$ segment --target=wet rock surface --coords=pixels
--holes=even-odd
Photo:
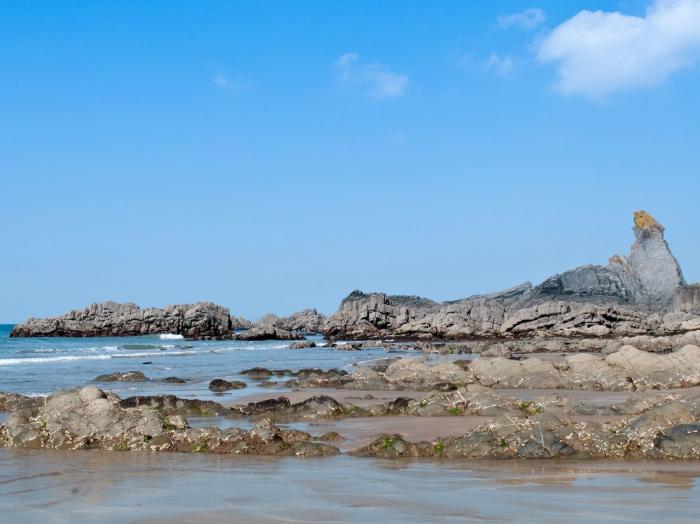
[[[214,392],[224,392],[232,390],[242,389],[246,387],[245,383],[241,381],[230,381],[223,379],[214,379],[208,384],[208,389]]]
[[[93,379],[94,382],[142,382],[151,380],[141,372],[137,371],[130,371],[126,372],[118,372],[100,375]]]
[[[138,450],[217,453],[247,455],[312,456],[332,455],[338,453],[338,449],[328,444],[312,441],[311,435],[295,430],[281,430],[269,420],[261,421],[249,431],[238,428],[223,431],[215,427],[191,429],[181,415],[167,415],[148,405],[137,403],[127,408],[118,397],[106,393],[94,387],[87,387],[77,391],[57,394],[49,397],[44,405],[38,408],[15,410],[5,424],[0,427],[0,440],[4,446],[25,449],[101,449],[121,451]]]

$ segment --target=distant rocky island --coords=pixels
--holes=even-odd
[[[673,336],[700,329],[700,285],[688,285],[664,237],[664,227],[646,211],[636,211],[634,215],[634,243],[628,256],[613,255],[606,266],[586,265],[553,276],[536,286],[528,282],[505,291],[441,303],[421,297],[352,291],[341,303],[337,312],[328,318],[311,308],[285,318],[267,315],[255,323],[231,315],[227,308],[209,302],[142,309],[134,304],[101,303],[52,318],[32,318],[14,328],[11,337],[51,337],[127,336],[172,333],[192,339],[295,340],[309,333],[319,333],[331,340],[370,340],[393,339],[423,341],[474,341],[482,339],[501,339],[505,342],[530,338],[582,337],[599,341],[609,337],[652,336]]]

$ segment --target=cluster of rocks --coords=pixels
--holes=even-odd
[[[82,310],[73,310],[62,316],[42,319],[32,318],[14,327],[11,333],[11,337],[89,337],[132,336],[170,334],[177,334],[189,339],[231,339],[231,320],[228,309],[208,302],[169,306],[165,308],[140,308],[133,303],[119,304],[112,301],[99,304],[94,304]]]
[[[334,388],[364,390],[448,390],[469,384],[477,384],[497,388],[557,389],[605,391],[627,391],[690,387],[700,385],[700,347],[690,344],[670,354],[656,354],[627,345],[608,355],[598,355],[587,353],[573,354],[560,359],[485,357],[469,360],[430,362],[426,357],[386,359],[374,365],[360,366],[352,374],[339,369],[297,375],[295,379],[281,382],[271,381],[265,385],[277,387],[302,388]],[[284,370],[271,373],[277,376],[294,376]]]
[[[389,434],[381,435],[368,445],[353,451],[353,455],[390,458],[413,457],[440,458],[513,458],[532,459],[555,458],[575,458],[579,459],[610,458],[700,459],[700,405],[696,402],[683,402],[675,401],[653,408],[638,417],[605,422],[583,421],[555,413],[545,413],[528,417],[504,417],[490,421],[469,431],[463,436],[440,439],[430,442],[408,442],[401,435]]]
[[[700,459],[700,399],[657,392],[639,394],[621,403],[607,406],[572,402],[568,399],[556,396],[542,397],[534,401],[524,401],[504,396],[484,386],[469,385],[447,392],[435,392],[420,400],[401,398],[364,408],[341,403],[328,396],[315,396],[294,404],[282,397],[226,409],[214,402],[182,399],[170,396],[121,398],[92,387],[53,395],[45,399],[30,399],[16,395],[0,394],[0,409],[12,411],[10,417],[0,428],[0,445],[15,448],[138,450],[218,453],[244,455],[316,456],[338,454],[339,450],[326,442],[342,440],[334,431],[315,438],[304,431],[278,428],[272,420],[332,419],[344,417],[411,416],[460,416],[483,417],[483,422],[461,436],[435,439],[429,442],[410,442],[395,434],[380,435],[369,444],[350,452],[355,455],[384,457],[475,458],[665,458]],[[191,428],[185,417],[217,415],[260,418],[251,430],[236,428],[221,430],[215,427]]]
[[[131,402],[126,404],[118,397],[93,387],[87,387],[77,391],[53,395],[47,398],[43,405],[16,409],[0,428],[0,443],[7,447],[30,449],[42,448],[72,450],[82,449],[171,451],[176,452],[201,452],[244,455],[318,456],[338,454],[338,449],[328,444],[315,440],[307,433],[295,430],[281,430],[269,420],[261,421],[249,431],[239,428],[223,430],[213,427],[191,429],[182,415],[167,415],[145,403]]]

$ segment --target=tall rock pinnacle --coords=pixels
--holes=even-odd
[[[537,300],[548,299],[582,301],[588,300],[608,302],[629,303],[656,310],[666,309],[670,306],[677,289],[685,284],[681,269],[664,238],[664,227],[646,211],[636,211],[634,215],[634,225],[635,241],[628,257],[616,255],[611,257],[607,266],[592,265],[582,266],[551,277],[533,289],[532,298]]]
[[[665,307],[670,304],[677,288],[686,284],[681,269],[664,238],[664,227],[646,211],[635,211],[634,216],[634,233],[636,239],[627,260],[629,267],[639,283],[639,288],[635,294],[636,301],[642,305],[653,307]]]

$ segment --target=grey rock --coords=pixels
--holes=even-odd
[[[169,306],[165,308],[140,308],[133,303],[120,304],[111,301],[99,304],[94,304],[82,310],[73,310],[63,316],[43,319],[32,318],[14,328],[11,337],[94,337],[111,336],[115,337],[166,334],[179,334],[190,339],[227,339],[231,337],[229,309],[207,302],[193,304]]]
[[[673,298],[672,311],[676,313],[686,313],[696,315],[700,315],[700,284],[694,284],[692,285],[682,286],[677,289]]]

